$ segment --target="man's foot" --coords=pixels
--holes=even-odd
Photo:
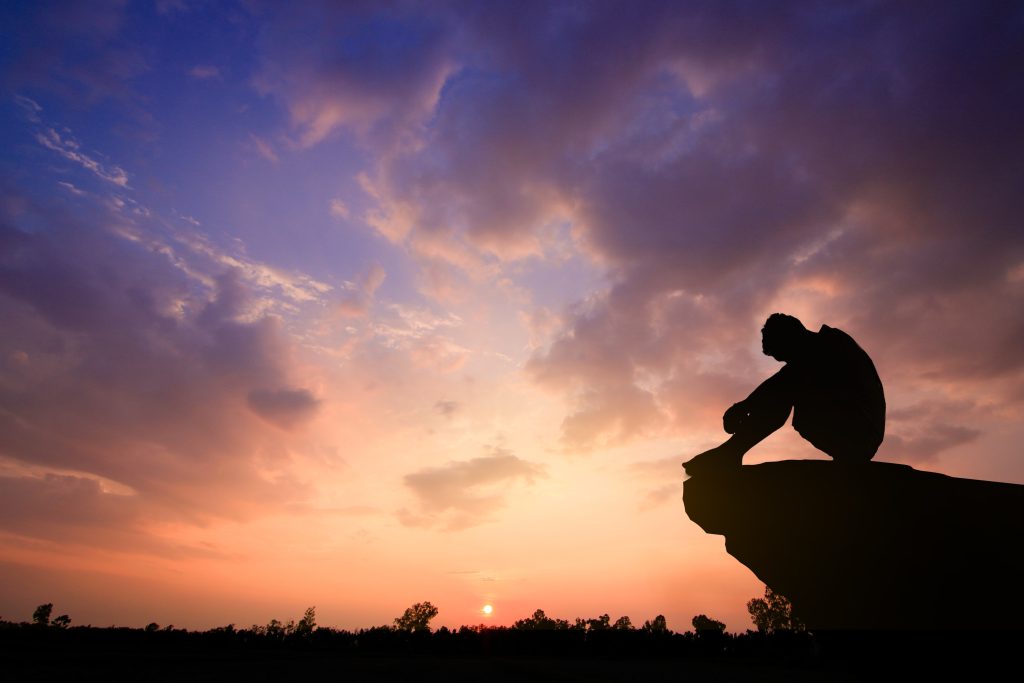
[[[692,477],[709,475],[738,470],[741,465],[743,454],[736,452],[736,449],[730,448],[724,444],[699,454],[682,465],[688,475]]]

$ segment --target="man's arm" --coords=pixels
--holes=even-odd
[[[735,434],[752,413],[763,416],[780,412],[784,407],[787,412],[793,404],[793,389],[792,370],[787,365],[763,382],[745,399],[735,404],[728,409],[723,416],[723,426],[726,433]]]

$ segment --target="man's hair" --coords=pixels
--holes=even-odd
[[[764,326],[765,330],[787,336],[797,333],[806,329],[803,324],[798,318],[782,313],[773,313],[767,319]]]

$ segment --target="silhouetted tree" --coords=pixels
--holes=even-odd
[[[548,618],[543,610],[537,609],[530,617],[514,622],[513,628],[521,630],[562,630],[570,628],[570,624],[565,620]]]
[[[607,630],[611,628],[610,616],[608,614],[604,614],[595,619],[589,619],[585,621],[587,630]]]
[[[51,626],[57,628],[65,629],[69,627],[71,620],[68,614],[63,614],[58,616],[51,621]]]
[[[616,630],[633,630],[634,628],[629,617],[627,616],[621,616],[611,627]]]
[[[160,630],[159,624],[155,622],[151,622],[143,629],[147,632],[155,632]]]
[[[653,620],[645,621],[642,630],[651,633],[667,633],[668,630],[666,618],[662,615],[657,615]]]
[[[692,625],[695,631],[699,635],[705,633],[723,633],[725,629],[725,624],[709,617],[703,614],[699,614],[692,618]]]
[[[263,629],[263,634],[269,637],[281,638],[285,634],[285,628],[283,623],[276,619],[272,619]]]
[[[53,603],[47,603],[37,606],[33,613],[32,618],[33,624],[44,627],[49,625],[50,621],[50,617],[53,609]]]
[[[295,634],[301,636],[305,636],[311,633],[316,628],[315,606],[311,606],[305,610],[304,615],[297,624],[294,629]]]
[[[748,601],[747,608],[753,622],[759,632],[768,633],[787,630],[800,631],[804,630],[804,625],[792,615],[792,605],[787,598],[773,591],[770,587],[766,586],[764,598],[755,598]]]
[[[429,602],[415,603],[412,607],[406,609],[402,616],[394,620],[394,628],[399,631],[416,632],[430,632],[429,622],[438,614],[439,610]]]

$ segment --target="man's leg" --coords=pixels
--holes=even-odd
[[[743,403],[747,414],[741,420],[736,432],[722,445],[699,454],[682,465],[691,476],[705,472],[739,468],[746,452],[773,432],[785,425],[793,406],[793,385],[792,374],[782,369],[759,386]]]
[[[794,419],[794,426],[799,425],[797,432],[814,446],[827,454],[837,462],[854,464],[869,462],[875,454],[881,441],[878,429],[849,415],[829,416],[814,415],[817,419],[808,427],[809,418]],[[797,409],[797,415],[801,415],[804,408]]]

